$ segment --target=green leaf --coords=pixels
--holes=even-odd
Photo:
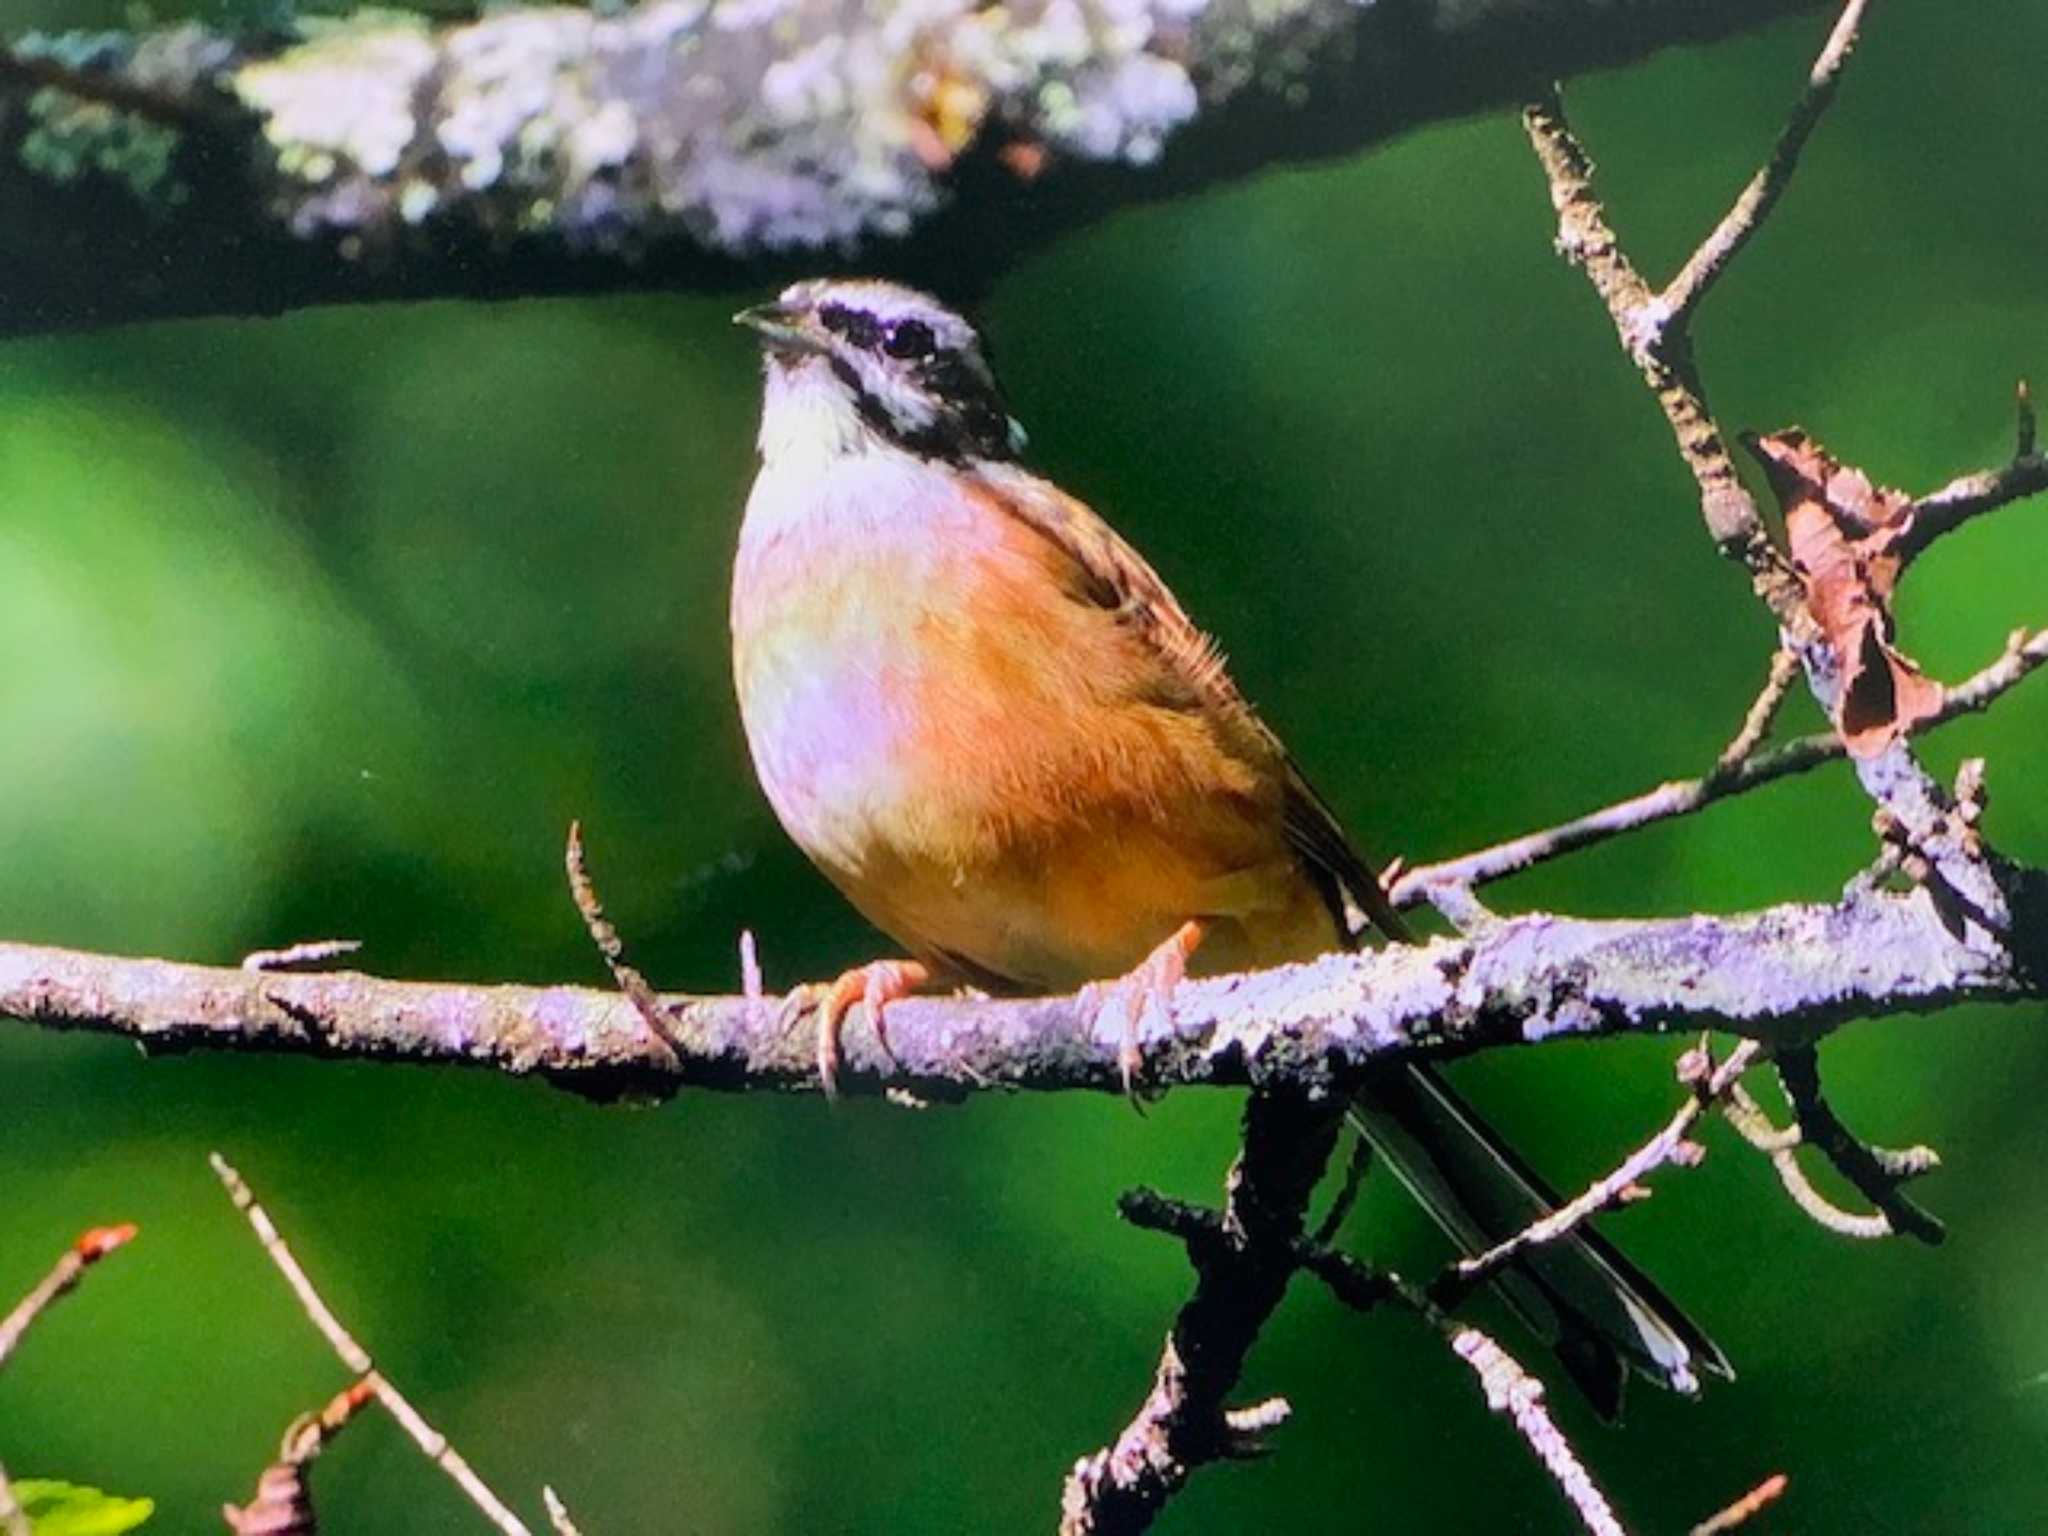
[[[108,1495],[98,1489],[52,1480],[17,1480],[12,1485],[16,1497],[30,1516],[35,1536],[118,1536],[143,1524],[155,1512],[153,1499],[131,1499]]]

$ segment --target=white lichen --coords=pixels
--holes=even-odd
[[[234,77],[241,98],[262,114],[280,173],[302,184],[289,206],[297,228],[351,218],[403,227],[463,210],[500,229],[554,229],[572,242],[604,243],[677,226],[719,251],[831,246],[902,232],[941,200],[943,172],[991,131],[1073,158],[1148,163],[1202,107],[1245,85],[1260,39],[1283,26],[1299,59],[1366,0],[932,0],[653,0],[611,16],[571,6],[506,10],[436,33],[398,19],[334,30]]]
[[[244,104],[263,117],[265,137],[279,152],[282,165],[309,180],[324,180],[345,164],[372,178],[392,175],[415,134],[414,93],[436,62],[436,45],[423,24],[384,20],[370,30],[336,27],[270,61],[245,66],[232,76],[232,86]]]

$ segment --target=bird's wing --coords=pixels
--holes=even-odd
[[[1157,656],[1190,697],[1216,721],[1230,748],[1248,761],[1272,765],[1280,774],[1285,837],[1331,910],[1341,933],[1350,933],[1343,897],[1347,893],[1388,938],[1406,940],[1409,932],[1388,901],[1374,869],[1349,840],[1333,812],[1230,677],[1224,655],[1213,639],[1196,625],[1152,566],[1092,509],[1045,480],[1013,466],[989,464],[980,471],[992,501],[1049,540],[1072,563],[1074,598],[1113,611]]]

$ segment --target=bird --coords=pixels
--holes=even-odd
[[[1127,1088],[1141,1012],[1165,1008],[1184,975],[1264,967],[1358,946],[1346,899],[1390,942],[1410,938],[1373,869],[1154,568],[1091,507],[1026,466],[1026,434],[1010,413],[973,324],[928,294],[877,278],[804,280],[734,317],[760,344],[764,381],[757,470],[741,521],[730,602],[734,676],[745,740],[765,796],[786,833],[857,910],[906,952],[790,994],[817,1014],[819,1076],[830,1093],[843,1018],[859,1006],[887,1050],[886,1006],[909,993],[951,983],[998,994],[1051,994],[1089,987],[1124,1019]],[[1690,1395],[1702,1369],[1732,1376],[1726,1357],[1687,1316],[1607,1240],[1583,1224],[1564,1241],[1533,1247],[1495,1283],[1604,1417],[1615,1417],[1630,1373]],[[1557,1195],[1429,1066],[1405,1065],[1376,1074],[1352,1110],[1375,1152],[1462,1250],[1478,1253],[1557,1207]]]

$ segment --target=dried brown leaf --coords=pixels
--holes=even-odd
[[[1939,713],[1944,689],[1896,647],[1892,599],[1903,564],[1901,540],[1913,521],[1913,500],[1904,493],[1874,485],[1862,471],[1842,464],[1799,428],[1745,439],[1763,467],[1783,511],[1791,557],[1806,594],[1807,607],[1839,656],[1842,672],[1834,724],[1850,754],[1875,757],[1916,724]]]

